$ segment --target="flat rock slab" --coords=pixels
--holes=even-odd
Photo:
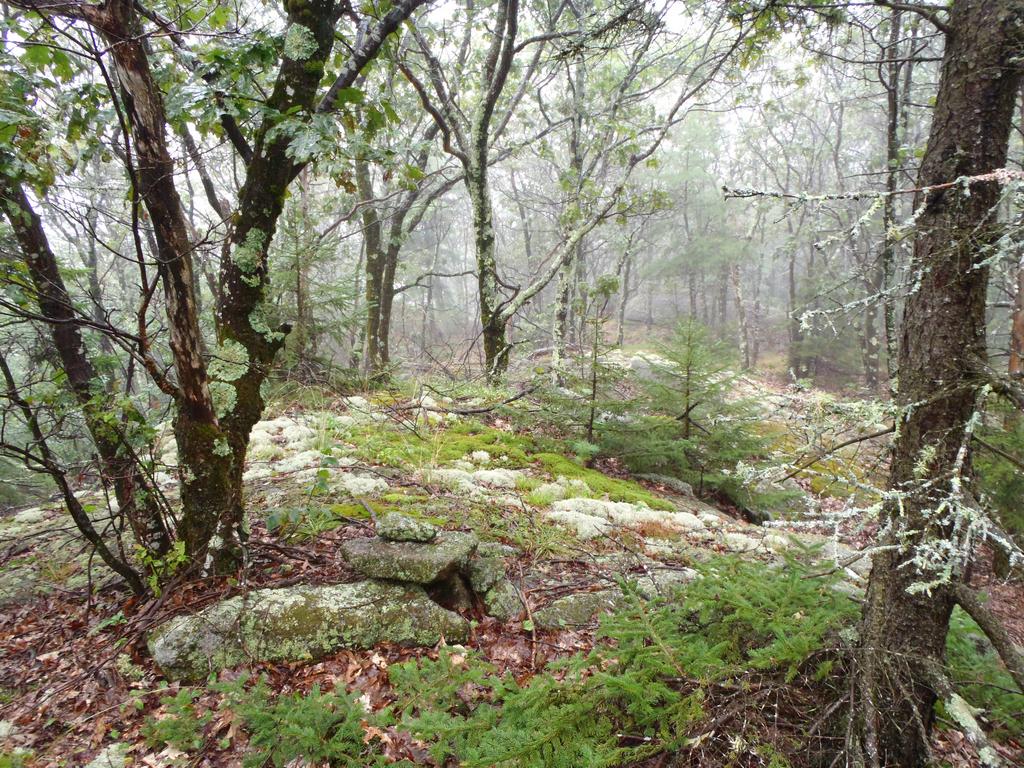
[[[217,603],[193,615],[173,618],[149,634],[148,645],[152,657],[168,677],[199,682],[212,672],[247,662],[315,660],[344,647],[367,648],[386,641],[408,646],[434,646],[443,638],[453,642],[466,642],[470,626],[464,618],[433,603],[420,586],[364,581],[347,584],[258,590]]]
[[[379,536],[386,540],[398,542],[431,542],[436,538],[438,531],[437,527],[427,522],[418,520],[399,513],[389,512],[381,516],[376,523],[376,529]]]
[[[460,532],[442,531],[429,543],[387,541],[378,537],[354,539],[341,543],[341,551],[347,562],[361,575],[371,578],[410,582],[418,584],[430,584],[466,568],[470,557],[477,548],[478,540],[474,535]]]
[[[628,599],[617,589],[607,589],[598,591],[569,594],[559,598],[533,613],[536,626],[543,629],[576,628],[587,625],[599,614],[612,612],[628,604]]]

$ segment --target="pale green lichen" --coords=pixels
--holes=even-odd
[[[255,332],[260,334],[269,342],[273,342],[278,341],[284,338],[284,334],[273,330],[270,325],[265,306],[261,301],[248,316],[250,326]]]
[[[231,339],[225,339],[217,345],[216,351],[214,352],[208,369],[211,377],[222,382],[231,382],[240,378],[247,372],[249,364],[249,357],[246,348],[238,341]]]
[[[237,400],[237,393],[233,384],[221,381],[211,381],[209,386],[216,414],[219,418],[223,418],[234,410]]]
[[[291,24],[287,30],[284,42],[284,55],[294,61],[303,61],[313,56],[318,51],[318,45],[314,33],[309,28],[299,24]]]
[[[247,284],[254,287],[259,284],[259,277],[254,274],[262,267],[264,249],[267,243],[267,234],[260,229],[254,228],[248,231],[243,242],[237,246],[232,254],[232,261],[238,268],[242,274],[242,280]]]
[[[226,439],[220,437],[215,443],[213,450],[214,455],[225,457],[230,455],[231,451],[230,447]]]
[[[248,661],[312,660],[344,647],[371,647],[381,642],[433,646],[442,638],[457,642],[468,639],[468,621],[432,602],[421,588],[373,581],[348,584],[255,591],[214,605],[195,615],[175,618],[153,632],[147,641],[153,658],[167,675],[201,681],[210,671]]]

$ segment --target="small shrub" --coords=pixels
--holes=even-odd
[[[238,717],[249,736],[249,749],[243,761],[244,768],[284,768],[300,761],[315,765],[366,767],[390,764],[383,756],[373,753],[364,739],[364,730],[361,723],[368,715],[352,694],[341,692],[322,693],[317,685],[307,694],[298,693],[282,694],[273,699],[264,678],[247,690],[245,678],[231,683],[213,685],[214,689],[227,694],[225,705]]]
[[[949,633],[947,637],[947,661],[950,676],[966,700],[984,711],[985,720],[994,727],[996,739],[1024,734],[1024,693],[1019,690],[978,625],[957,606],[951,616]]]
[[[182,688],[175,695],[162,698],[160,702],[161,713],[149,716],[141,729],[143,736],[150,747],[159,748],[169,746],[182,751],[197,750],[204,744],[204,729],[212,716],[210,712],[199,713],[195,703],[197,696],[191,688]]]
[[[807,578],[806,570],[794,562],[785,569],[766,573],[762,564],[723,559],[701,566],[703,576],[687,586],[684,600],[650,603],[634,600],[627,609],[603,620],[598,642],[590,653],[576,655],[521,684],[469,651],[444,649],[437,660],[422,659],[392,666],[388,672],[398,695],[393,714],[418,737],[428,742],[435,761],[468,767],[511,766],[518,768],[591,768],[632,765],[660,754],[671,754],[703,742],[707,718],[715,714],[714,696],[754,685],[782,690],[799,675],[805,685],[823,685],[838,656],[830,647],[830,639],[857,616],[857,607],[826,580]],[[751,702],[753,717],[746,729],[713,736],[724,740],[723,754],[734,748],[734,739],[741,739],[747,750],[765,757],[765,763],[780,768],[787,764],[777,745],[763,740],[768,727],[756,721],[759,704]],[[786,749],[801,750],[804,745],[786,742]]]

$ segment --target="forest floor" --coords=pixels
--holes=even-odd
[[[57,505],[10,512],[0,524],[0,766],[240,766],[248,743],[237,719],[218,703],[224,694],[200,688],[193,704],[207,714],[193,750],[153,740],[150,723],[166,717],[180,684],[165,678],[146,650],[145,635],[169,619],[261,587],[347,583],[358,578],[339,550],[341,542],[372,533],[373,517],[390,510],[515,548],[507,573],[524,597],[526,612],[506,623],[473,609],[469,648],[521,683],[558,660],[593,647],[599,619],[591,615],[559,625],[535,619],[572,605],[572,597],[605,591],[623,576],[640,578],[652,572],[681,575],[710,558],[722,555],[784,568],[793,556],[822,571],[837,570],[854,595],[864,585],[871,558],[857,556],[865,532],[816,524],[822,509],[841,502],[819,483],[798,478],[798,505],[770,529],[749,524],[734,509],[702,500],[670,481],[632,478],[612,461],[588,469],[571,460],[567,446],[548,434],[526,398],[516,403],[532,427],[487,410],[485,400],[426,397],[347,397],[279,408],[255,429],[246,479],[251,521],[251,557],[240,577],[168,584],[158,596],[143,600],[130,597],[92,558]],[[369,713],[395,702],[388,667],[413,658],[438,658],[438,648],[407,648],[386,644],[370,650],[342,650],[311,663],[268,662],[246,665],[244,671],[265,675],[274,692],[344,689],[357,692]],[[983,567],[974,576],[1019,643],[1024,643],[1024,584],[998,581]],[[435,766],[424,744],[397,726],[380,728],[366,721],[364,730],[388,758]],[[786,419],[801,423],[816,406],[808,396],[749,380],[760,398],[775,398]],[[951,765],[975,765],[972,749],[952,730],[936,730],[936,754]],[[173,442],[165,434],[157,448],[167,470],[159,479],[169,499],[175,499]],[[1001,747],[1008,759],[1021,761],[1022,740],[1010,737]],[[106,506],[96,492],[84,488],[82,494],[99,520]],[[868,470],[880,459],[869,448],[861,447]],[[223,671],[220,680],[238,679],[241,669]],[[768,764],[752,755],[736,764]],[[817,517],[800,514],[801,504],[815,509]]]

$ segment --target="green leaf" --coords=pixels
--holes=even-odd
[[[353,87],[348,87],[340,90],[336,96],[334,102],[335,108],[340,107],[346,104],[354,104],[359,105],[365,103],[365,94],[361,89]]]

